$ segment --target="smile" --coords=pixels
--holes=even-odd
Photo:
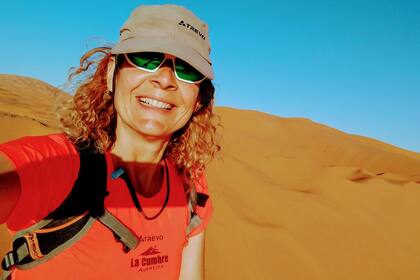
[[[141,103],[149,105],[156,108],[168,110],[172,109],[173,105],[167,103],[154,99],[146,97],[139,97],[138,99]]]

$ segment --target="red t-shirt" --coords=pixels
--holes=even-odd
[[[12,279],[141,279],[178,279],[182,260],[182,252],[187,242],[185,231],[188,221],[189,210],[181,179],[170,162],[168,162],[170,183],[170,193],[167,205],[161,214],[154,220],[148,220],[136,209],[124,180],[120,178],[112,179],[111,174],[114,170],[110,153],[106,153],[107,171],[107,188],[110,194],[105,201],[105,207],[129,228],[139,236],[140,242],[137,248],[127,253],[123,252],[121,243],[116,241],[112,232],[97,221],[83,238],[52,259],[29,270],[15,269]],[[14,163],[20,179],[21,193],[19,200],[6,222],[11,233],[29,227],[46,216],[61,204],[70,191],[77,177],[80,163],[79,155],[72,143],[62,134],[53,134],[45,136],[37,136],[25,137],[0,145],[0,150]],[[165,177],[160,192],[150,199],[136,194],[147,217],[152,216],[158,212],[164,203],[167,191]],[[208,199],[205,207],[197,207],[197,212],[203,223],[190,233],[190,237],[204,231],[212,215],[212,201]],[[204,176],[196,183],[197,191],[208,194],[207,184]]]

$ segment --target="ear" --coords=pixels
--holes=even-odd
[[[116,63],[115,56],[111,56],[108,62],[107,69],[107,87],[110,92],[113,92],[114,88],[114,78]]]

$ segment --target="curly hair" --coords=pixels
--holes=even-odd
[[[75,77],[82,77],[81,81],[77,83],[74,97],[61,104],[57,110],[60,122],[60,128],[71,141],[80,149],[91,147],[96,153],[103,153],[109,150],[116,141],[115,131],[117,115],[114,106],[114,93],[107,90],[107,66],[112,55],[109,47],[98,47],[87,52],[80,58],[80,64],[78,68],[73,68],[68,79],[71,83]],[[216,153],[220,150],[218,130],[217,129],[220,125],[218,116],[213,113],[215,89],[211,81],[206,79],[200,84],[199,93],[199,101],[202,107],[193,114],[191,118],[183,128],[175,132],[169,142],[164,155],[171,160],[177,171],[191,180],[199,177],[209,162],[216,157]]]

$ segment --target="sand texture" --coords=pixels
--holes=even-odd
[[[313,280],[380,279],[420,279],[420,155],[373,139],[348,134],[304,118],[282,118],[258,112],[219,107],[216,112],[221,116],[223,127],[223,137],[221,159],[213,162],[208,168],[208,181],[215,209],[213,219],[207,231],[206,256],[206,279],[309,279]],[[0,75],[0,142],[26,135],[44,134],[58,131],[53,109],[53,101],[68,98],[53,87],[37,80],[9,75]],[[9,238],[3,226],[0,230],[0,254],[5,252]]]

